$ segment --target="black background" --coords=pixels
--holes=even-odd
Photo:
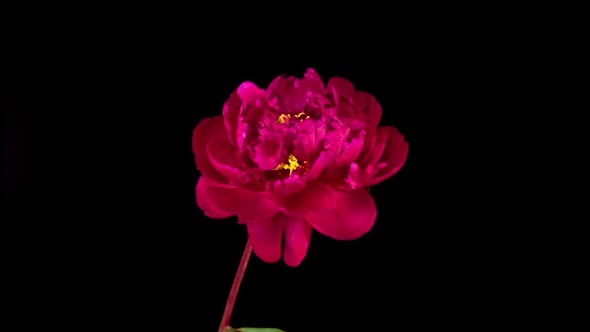
[[[177,40],[127,53],[129,45],[98,50],[98,54],[77,59],[64,75],[54,68],[40,78],[52,93],[1,98],[0,108],[4,116],[5,148],[4,203],[2,219],[3,257],[7,291],[14,292],[7,315],[21,315],[23,308],[39,309],[38,320],[76,327],[99,326],[135,329],[152,328],[183,331],[216,331],[247,236],[244,226],[235,224],[235,217],[224,220],[208,220],[196,205],[194,191],[198,176],[191,148],[192,129],[204,118],[221,114],[223,103],[242,81],[251,81],[264,88],[275,77],[282,74],[300,77],[312,66],[325,81],[336,75],[351,80],[357,89],[374,94],[384,110],[380,125],[396,126],[409,144],[408,161],[396,175],[371,189],[379,214],[372,230],[356,241],[336,241],[314,232],[306,258],[298,268],[287,267],[283,262],[267,264],[252,256],[233,314],[232,326],[276,327],[287,331],[392,330],[417,330],[435,327],[487,327],[514,315],[520,299],[518,293],[505,298],[505,284],[516,277],[507,269],[496,269],[510,239],[495,237],[505,225],[494,221],[497,209],[479,206],[483,194],[478,189],[494,179],[475,168],[499,164],[498,159],[481,157],[480,132],[487,128],[486,120],[497,106],[497,95],[511,92],[494,82],[504,75],[505,55],[475,41],[477,35],[451,39],[446,35],[426,34],[418,38],[384,40],[361,48],[358,40],[352,45],[279,51],[263,43],[225,48],[177,46]]]

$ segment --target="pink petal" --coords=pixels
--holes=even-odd
[[[195,160],[197,167],[204,175],[217,182],[222,183],[227,183],[227,179],[218,172],[215,169],[211,163],[207,151],[207,145],[210,140],[219,138],[226,139],[227,137],[224,124],[224,119],[221,115],[215,117],[203,119],[197,126],[193,132],[192,143],[193,151],[195,155]]]
[[[310,91],[318,93],[322,93],[324,90],[324,85],[321,79],[321,78],[315,70],[309,67],[304,75],[304,81],[307,87]]]
[[[364,163],[370,155],[376,141],[376,128],[372,128],[370,127],[365,130],[366,135],[364,139],[362,151],[356,161],[359,164],[364,164]]]
[[[273,93],[278,83],[282,80],[285,75],[281,75],[273,79],[273,80],[269,85],[266,90],[266,95],[268,99],[269,99],[273,98],[277,96],[276,93],[274,95]]]
[[[250,82],[244,82],[238,87],[237,92],[242,101],[248,105],[252,106],[256,106],[256,100],[265,96],[265,91],[257,87],[254,83]]]
[[[255,192],[250,191],[237,187],[224,184],[215,183],[214,181],[205,181],[198,194],[202,196],[203,207],[213,207],[217,210],[237,215],[240,223],[245,223],[268,218],[278,212],[278,208],[271,198],[269,193]]]
[[[404,140],[403,135],[399,133],[397,129],[393,127],[381,127],[377,130],[388,131],[388,138],[385,147],[378,163],[384,163],[384,166],[376,172],[373,178],[366,183],[367,186],[371,186],[380,182],[392,176],[402,167],[406,160],[409,146]]]
[[[361,131],[356,138],[353,137],[349,143],[344,143],[344,150],[336,159],[334,163],[334,167],[340,167],[344,165],[348,166],[355,160],[357,159],[360,154],[362,150],[365,135],[365,131]]]
[[[240,98],[236,89],[230,96],[228,100],[224,103],[223,110],[223,114],[225,127],[231,142],[231,143],[235,145],[235,135],[237,131],[239,117],[241,109],[242,104],[242,100]]]
[[[355,101],[356,105],[360,108],[365,115],[367,125],[370,127],[376,128],[381,118],[382,114],[382,110],[380,105],[373,96],[367,93],[361,92],[357,92],[355,97]]]
[[[385,148],[387,141],[389,137],[389,131],[385,130],[381,128],[377,128],[376,133],[376,140],[372,150],[369,156],[364,164],[362,165],[368,173],[373,173],[377,164],[378,163]]]
[[[283,197],[292,195],[301,191],[305,188],[306,182],[298,176],[294,174],[294,175],[288,178],[282,180],[278,180],[275,182],[272,190],[273,194],[275,194]]]
[[[282,214],[278,214],[279,218],[283,221],[284,225],[285,246],[283,259],[287,265],[294,267],[298,266],[305,256],[309,245],[312,227],[301,217],[289,216]]]
[[[337,209],[324,213],[311,213],[306,216],[307,221],[317,230],[323,234],[338,240],[350,240],[358,238],[371,229],[375,220],[377,211],[372,197],[363,188],[351,191],[334,193]]]
[[[255,160],[259,167],[264,170],[272,170],[285,159],[287,158],[286,153],[283,148],[283,141],[280,136],[275,136],[272,138],[268,139],[254,147],[255,155]]]
[[[250,243],[255,254],[264,262],[271,263],[277,262],[280,258],[281,254],[281,245],[282,233],[284,225],[283,221],[277,218],[269,217],[269,218],[253,223],[247,223],[247,229]]]
[[[332,92],[332,86],[336,91],[338,96],[342,96],[346,98],[354,98],[356,93],[354,87],[351,82],[343,78],[333,77],[328,81],[327,90]]]
[[[273,196],[275,202],[289,213],[299,215],[304,215],[310,211],[317,212],[323,212],[335,209],[336,208],[333,190],[318,181],[308,182],[304,190],[287,197],[281,197]]]
[[[235,149],[227,139],[212,139],[207,146],[207,151],[209,155],[211,163],[217,172],[218,172],[228,179],[235,182],[237,184],[244,184],[250,179],[247,173],[236,159]]]
[[[233,213],[223,210],[216,206],[211,203],[209,199],[209,195],[207,194],[206,189],[209,185],[210,179],[203,175],[199,179],[196,188],[196,196],[197,204],[201,210],[203,210],[205,215],[211,218],[219,219],[223,218],[227,218],[233,215]]]

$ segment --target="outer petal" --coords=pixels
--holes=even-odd
[[[264,219],[274,215],[278,211],[278,207],[271,199],[268,193],[253,192],[237,187],[224,184],[215,183],[214,181],[204,181],[197,194],[203,196],[201,208],[212,207],[217,210],[237,215],[240,223],[245,223]]]
[[[242,101],[239,96],[236,89],[230,96],[228,100],[224,103],[223,110],[223,114],[225,127],[229,138],[231,143],[235,145],[236,135],[238,124],[239,117],[242,106]]]
[[[301,217],[296,217],[279,214],[279,218],[283,220],[285,227],[284,225],[285,244],[283,257],[286,264],[293,267],[298,266],[306,254],[310,240],[312,227]]]
[[[371,186],[380,182],[392,176],[402,167],[406,160],[408,151],[408,144],[404,141],[404,137],[400,134],[396,128],[392,127],[382,127],[377,130],[388,131],[387,140],[382,154],[379,160],[379,164],[384,164],[384,166],[376,171],[372,179],[365,184],[367,186]]]
[[[371,229],[374,223],[376,216],[376,208],[372,197],[363,189],[358,189],[352,191],[335,193],[336,209],[332,211],[324,213],[311,213],[306,216],[307,221],[317,230],[323,234],[338,240],[350,240],[358,238]]]
[[[318,93],[322,93],[324,90],[324,85],[319,75],[314,69],[310,68],[309,67],[304,75],[304,81],[308,89],[313,92]]]
[[[192,146],[195,156],[195,160],[197,167],[204,175],[217,182],[222,183],[227,183],[227,180],[220,174],[215,169],[211,163],[207,151],[207,145],[210,140],[219,138],[223,139],[227,139],[227,136],[224,125],[224,119],[221,115],[215,117],[203,119],[197,126],[193,132],[192,142]]]
[[[377,127],[382,115],[382,110],[380,105],[373,96],[367,93],[361,92],[357,92],[355,97],[355,101],[356,105],[360,108],[365,115],[367,125],[374,128]]]
[[[338,96],[342,96],[348,98],[354,98],[356,93],[353,84],[349,81],[343,78],[337,77],[332,77],[328,82],[327,89],[328,93],[332,91],[332,86],[336,91]]]
[[[203,210],[205,215],[211,218],[219,219],[223,218],[227,218],[233,215],[233,212],[225,211],[211,203],[208,195],[206,189],[210,184],[211,180],[210,180],[205,176],[201,176],[198,181],[196,188],[196,195],[197,205]]]
[[[212,165],[214,169],[228,179],[235,182],[237,184],[245,184],[249,179],[248,173],[243,168],[237,160],[235,154],[235,149],[227,139],[212,139],[207,146],[207,151]]]
[[[281,254],[281,245],[282,233],[284,225],[283,221],[276,218],[270,217],[255,223],[248,223],[247,227],[250,243],[254,252],[259,258],[268,263],[273,263],[279,261]]]
[[[265,96],[265,91],[257,87],[254,83],[250,82],[244,82],[238,87],[237,92],[239,96],[247,105],[254,106],[256,105],[256,100]]]
[[[332,189],[318,181],[314,181],[307,184],[304,190],[287,197],[273,196],[275,202],[289,213],[299,215],[304,215],[310,212],[323,212],[333,210],[337,207],[334,197],[334,193]]]

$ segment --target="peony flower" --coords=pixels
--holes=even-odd
[[[226,218],[237,214],[239,224],[245,224],[254,253],[265,262],[277,262],[281,256],[281,243],[284,235],[283,259],[288,266],[298,266],[307,252],[312,228],[325,235],[340,240],[356,239],[371,229],[376,217],[376,208],[367,188],[389,178],[399,170],[406,160],[408,145],[401,134],[393,127],[377,127],[382,114],[381,107],[372,95],[355,90],[351,82],[342,78],[331,78],[325,86],[320,77],[313,69],[308,69],[302,79],[280,76],[273,80],[265,91],[250,82],[244,82],[231,95],[224,105],[222,115],[202,120],[194,130],[192,143],[197,167],[202,174],[196,187],[197,205],[211,218]]]

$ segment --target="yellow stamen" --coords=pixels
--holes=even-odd
[[[277,118],[276,123],[277,124],[282,124],[286,122],[286,119],[290,119],[291,117],[291,115],[290,114],[286,115],[284,114],[282,114]]]
[[[289,169],[289,175],[291,175],[293,171],[302,166],[298,164],[298,162],[297,158],[292,154],[290,154],[288,158],[288,163],[281,163],[274,168],[273,170]]]

